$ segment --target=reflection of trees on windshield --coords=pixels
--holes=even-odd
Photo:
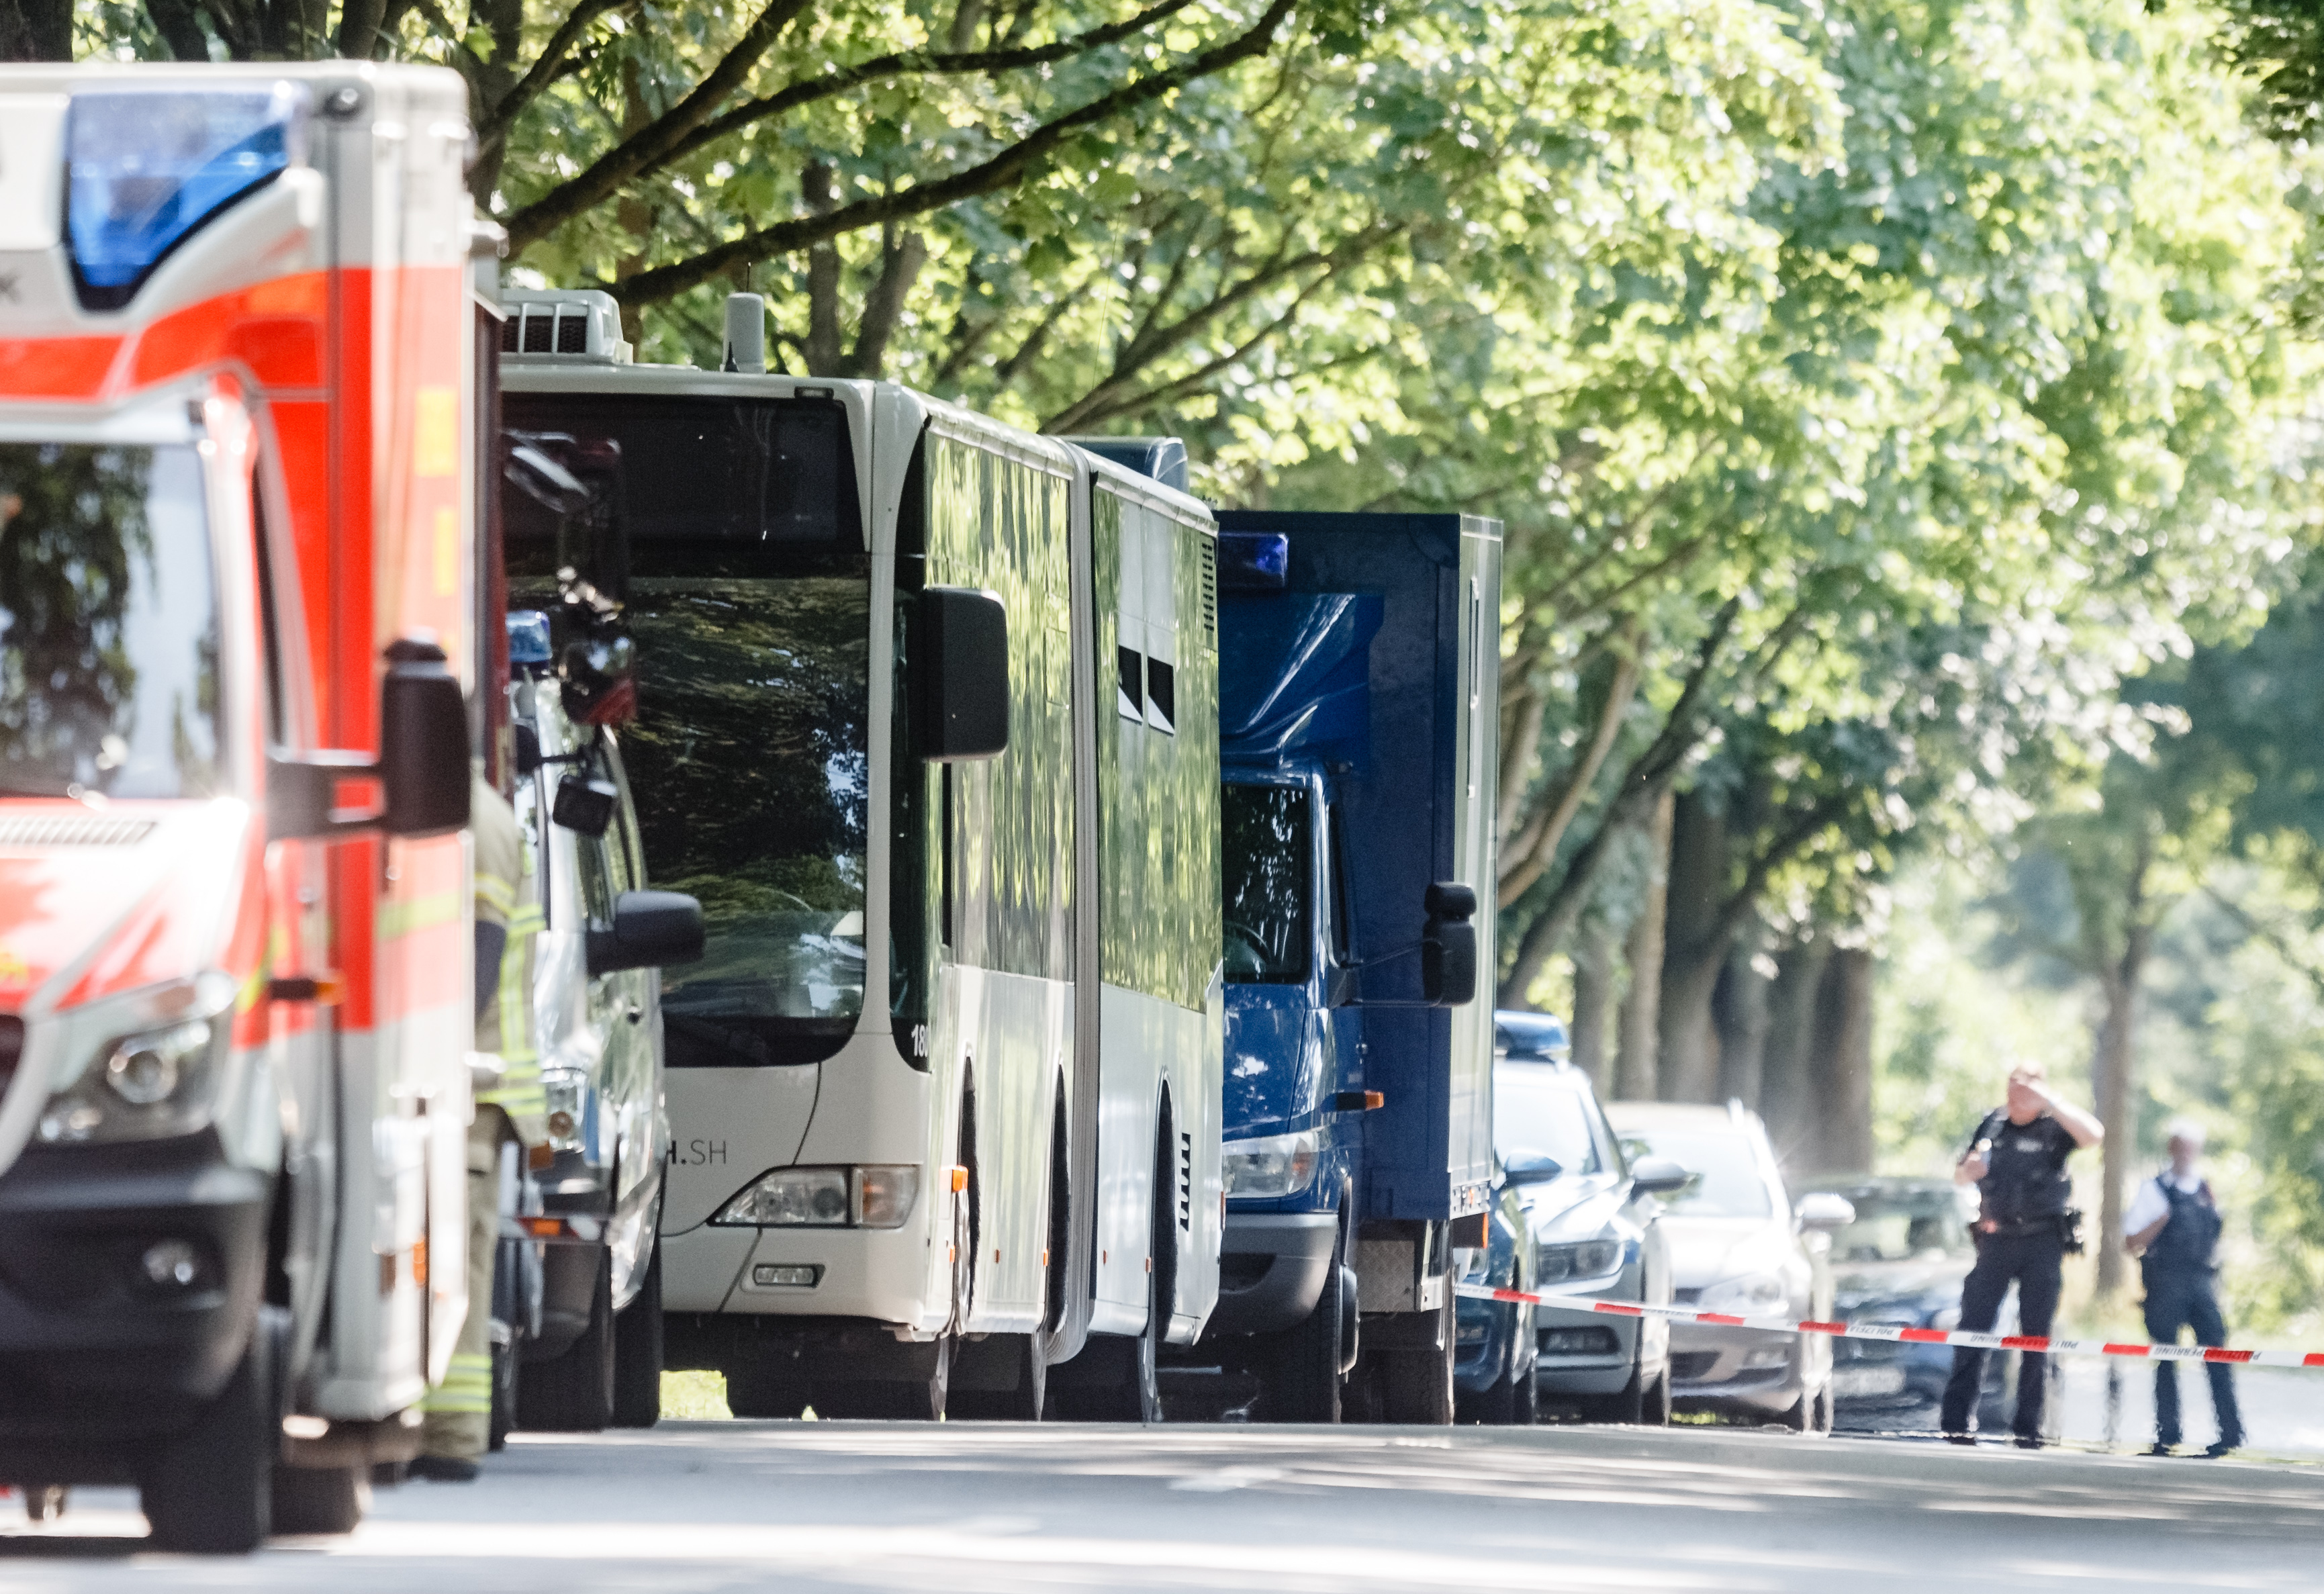
[[[1224,976],[1229,981],[1296,983],[1306,980],[1310,964],[1309,904],[1312,866],[1308,793],[1305,788],[1227,784],[1222,793],[1222,851]]]
[[[198,462],[191,449],[0,444],[0,788],[65,797],[86,790],[122,797],[205,797],[216,788],[218,645]]]
[[[664,974],[671,1011],[738,1017],[847,1018],[860,1012],[868,784],[869,581],[854,576],[633,578],[629,618],[643,659],[640,720],[625,740],[650,877],[659,887],[692,893],[702,901],[709,938],[706,960]]]

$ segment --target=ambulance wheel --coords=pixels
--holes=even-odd
[[[180,1553],[236,1554],[257,1549],[270,1532],[272,1468],[280,1443],[269,1335],[262,1325],[253,1331],[248,1346],[224,1388],[188,1431],[167,1443],[140,1478],[141,1502],[155,1548]]]
[[[525,1363],[518,1381],[515,1425],[519,1430],[542,1432],[599,1432],[608,1425],[613,1414],[616,1360],[609,1253],[601,1252],[588,1326],[572,1346],[557,1358]]]
[[[646,1428],[655,1425],[660,1414],[660,1387],[664,1336],[660,1261],[658,1241],[653,1246],[638,1295],[616,1317],[614,1326],[614,1366],[612,1425],[623,1428]]]
[[[369,1468],[362,1464],[333,1468],[311,1469],[277,1464],[273,1471],[272,1532],[277,1534],[343,1534],[354,1532],[368,1511],[371,1497]]]

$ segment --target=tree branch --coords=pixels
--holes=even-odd
[[[527,71],[495,106],[491,106],[477,131],[479,151],[490,151],[503,140],[513,123],[563,71],[567,59],[591,25],[610,11],[632,8],[639,0],[577,0]]]
[[[687,261],[650,270],[607,287],[625,303],[646,305],[680,294],[741,262],[790,253],[825,238],[932,211],[1005,186],[1081,131],[1155,100],[1266,51],[1296,0],[1272,0],[1259,22],[1245,33],[1169,69],[1120,88],[1045,124],[1007,149],[980,163],[929,182],[863,199],[820,217],[795,217],[742,235]],[[777,4],[800,5],[805,0],[777,0]]]
[[[1537,880],[1554,860],[1563,835],[1581,807],[1609,753],[1635,694],[1641,674],[1635,646],[1618,653],[1615,669],[1590,743],[1554,786],[1537,827],[1528,826],[1529,837],[1518,846],[1519,861],[1503,872],[1498,889],[1499,907],[1508,907]]]
[[[743,82],[789,23],[805,8],[807,0],[770,0],[735,44],[678,104],[629,136],[580,173],[512,216],[507,223],[512,253],[526,247],[610,196],[652,164],[667,158],[671,149],[703,123]]]

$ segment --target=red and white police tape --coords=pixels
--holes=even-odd
[[[1455,1284],[1456,1295],[1618,1316],[1665,1318],[1674,1322],[1767,1331],[2053,1354],[2101,1356],[2303,1368],[2324,1368],[2324,1353],[2115,1342],[2055,1337],[2004,1335],[1883,1324],[1735,1315],[1676,1306],[1529,1293],[1480,1285]]]

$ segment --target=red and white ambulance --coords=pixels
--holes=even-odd
[[[0,68],[0,1482],[134,1482],[159,1542],[188,1550],[238,1551],[275,1532],[352,1527],[373,1462],[416,1451],[418,1402],[442,1373],[461,1319],[474,947],[467,820],[472,757],[486,754],[506,668],[480,652],[496,557],[477,489],[493,331],[472,293],[466,91],[450,72],[342,62],[304,66]]]

